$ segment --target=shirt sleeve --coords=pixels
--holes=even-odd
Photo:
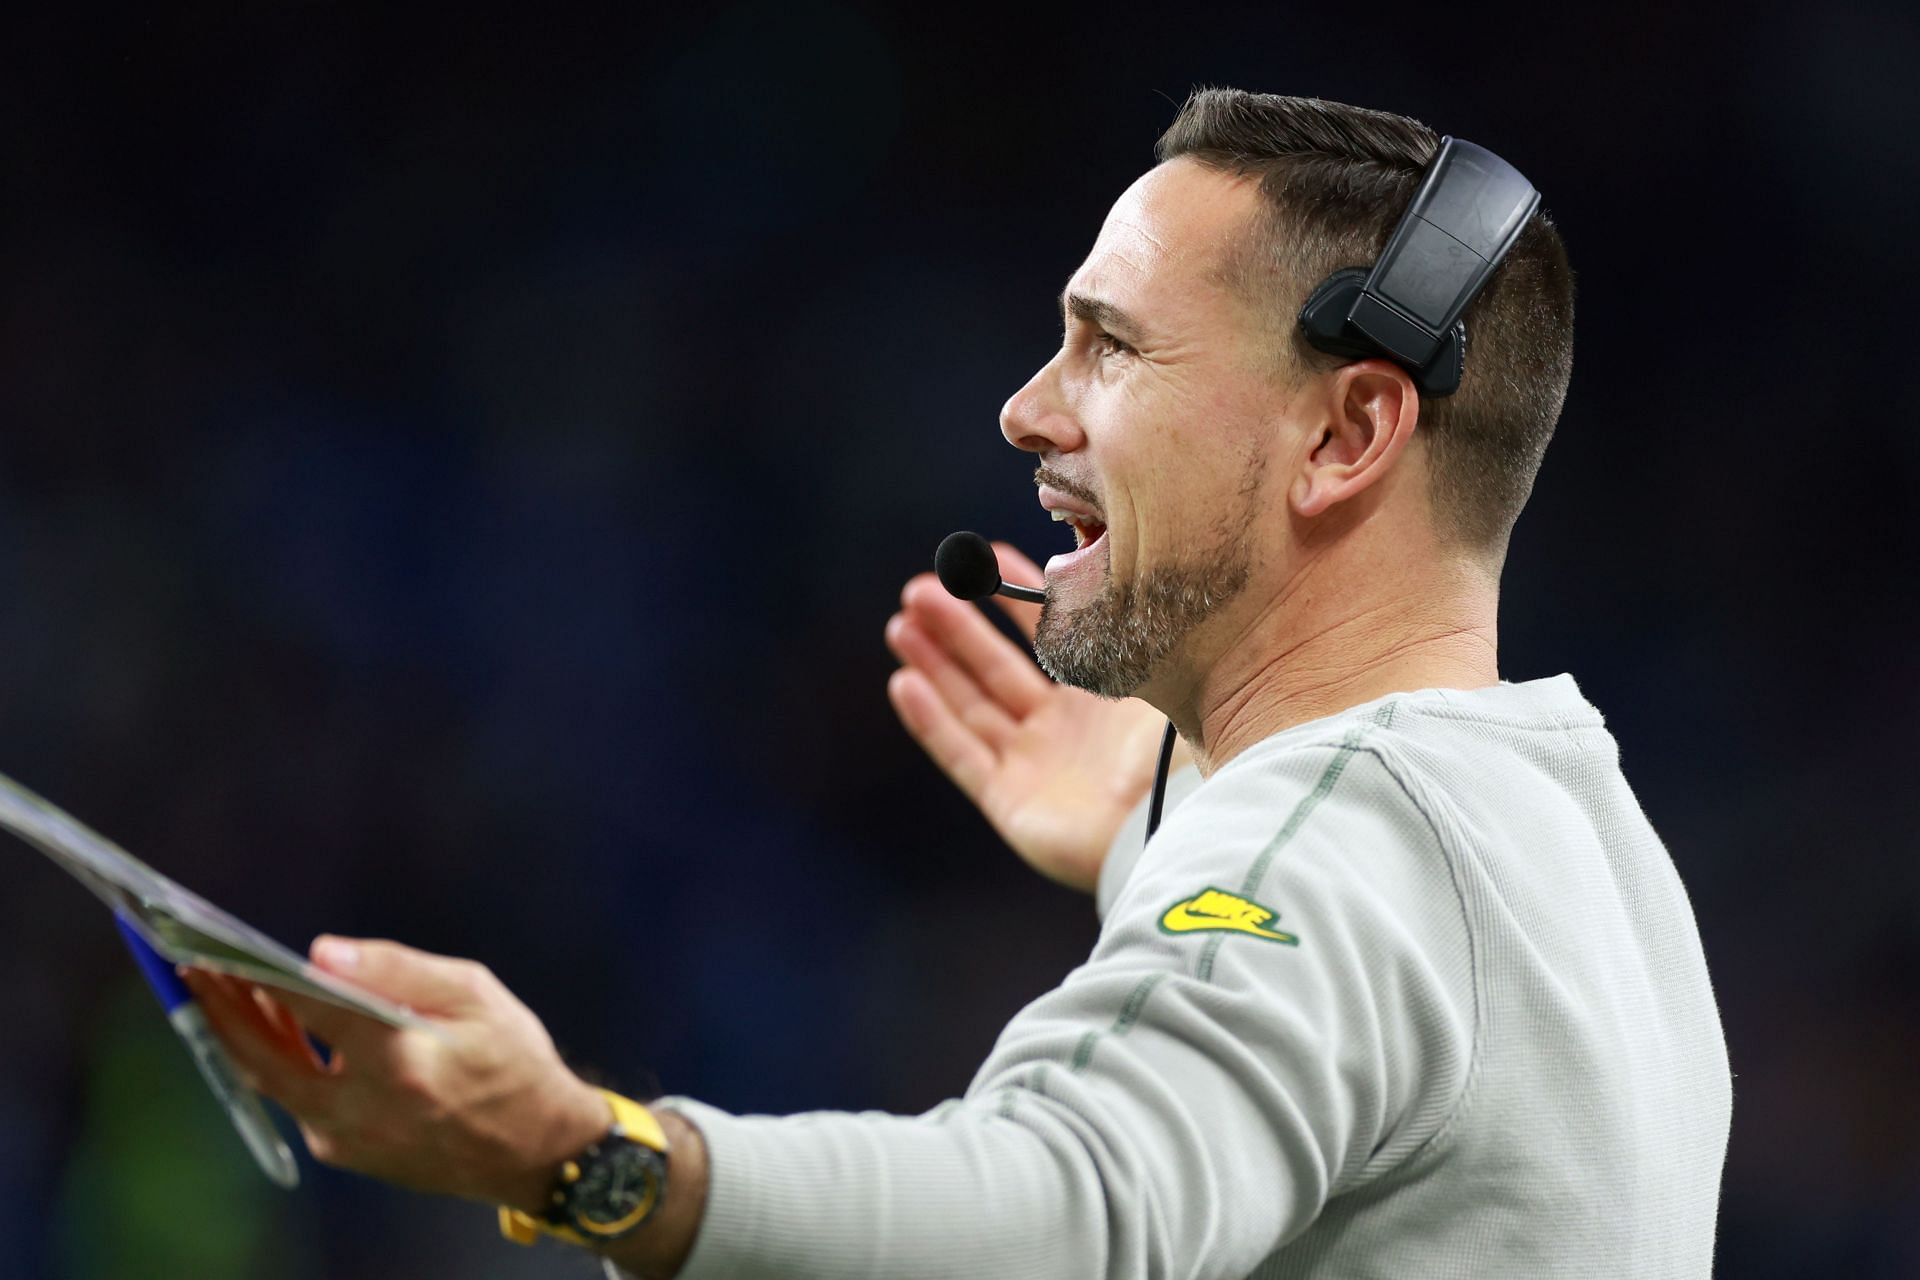
[[[1096,915],[1103,920],[1107,917],[1119,893],[1143,854],[1146,843],[1146,824],[1152,798],[1150,793],[1133,808],[1110,846],[1097,880],[1095,894]],[[1162,823],[1200,786],[1201,776],[1196,766],[1188,765],[1169,775],[1163,806]]]
[[[1233,761],[1174,812],[1119,890],[1090,959],[1011,1021],[965,1097],[917,1118],[830,1112],[782,1118],[738,1117],[689,1100],[669,1100],[702,1130],[711,1156],[707,1209],[684,1280],[969,1278],[1242,1277],[1313,1222],[1322,1205],[1415,1152],[1438,1133],[1468,1080],[1474,1021],[1471,949],[1453,876],[1431,828],[1375,754],[1349,740]]]

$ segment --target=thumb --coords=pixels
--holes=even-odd
[[[472,961],[437,955],[387,940],[353,939],[322,934],[310,948],[313,964],[331,974],[424,1014],[456,1017],[482,1004],[487,970]]]

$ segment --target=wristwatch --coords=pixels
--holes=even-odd
[[[505,1207],[499,1209],[500,1230],[507,1240],[531,1246],[543,1233],[583,1247],[595,1247],[621,1239],[644,1224],[664,1200],[667,1186],[668,1144],[663,1128],[647,1107],[610,1091],[601,1090],[612,1111],[612,1123],[606,1135],[561,1166],[545,1213],[536,1215]]]

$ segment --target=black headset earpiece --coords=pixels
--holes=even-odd
[[[1369,268],[1347,268],[1334,273],[1310,294],[1298,320],[1310,344],[1321,351],[1351,359],[1385,356],[1396,359],[1372,340],[1349,326],[1348,320],[1364,290],[1369,273]],[[1410,370],[1423,393],[1431,398],[1448,395],[1457,389],[1464,369],[1465,321],[1456,320],[1444,337],[1441,347],[1426,367]]]
[[[1304,337],[1317,350],[1351,359],[1385,356],[1406,368],[1425,395],[1439,398],[1457,390],[1463,373],[1466,339],[1462,313],[1482,289],[1540,203],[1540,195],[1516,169],[1486,149],[1451,137],[1442,139],[1413,200],[1394,229],[1377,264],[1337,271],[1311,292],[1298,318]]]

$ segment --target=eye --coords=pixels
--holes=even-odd
[[[1126,343],[1113,335],[1102,330],[1096,330],[1095,335],[1095,341],[1097,349],[1102,356],[1112,356],[1131,353],[1133,349]]]

